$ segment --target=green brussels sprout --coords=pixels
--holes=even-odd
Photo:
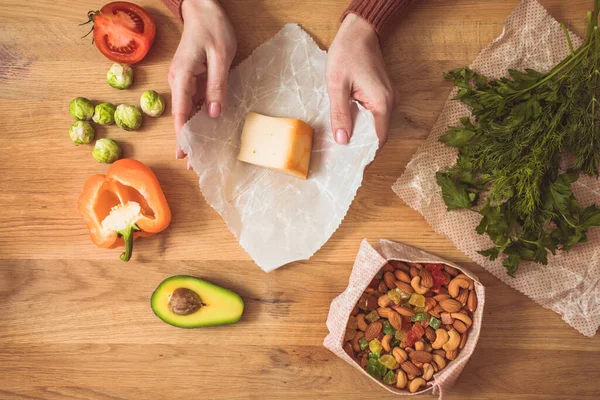
[[[70,114],[78,121],[86,121],[91,119],[94,113],[94,107],[93,103],[89,100],[82,97],[78,97],[70,102],[69,107]]]
[[[116,108],[113,104],[107,102],[96,105],[95,110],[93,117],[93,121],[101,125],[109,125],[114,123],[114,115]]]
[[[121,128],[128,131],[135,130],[139,129],[142,123],[142,115],[138,108],[134,106],[122,104],[116,107],[114,115],[114,119],[116,124]]]
[[[84,121],[77,121],[69,128],[69,135],[72,141],[77,145],[90,143],[94,139],[95,135],[95,130],[93,126],[89,123]]]
[[[129,88],[133,82],[133,71],[131,67],[125,64],[114,63],[109,70],[107,74],[107,81],[110,86],[117,89],[121,90]]]
[[[118,143],[111,139],[103,138],[97,140],[92,153],[93,157],[97,162],[102,163],[112,163],[117,160],[120,156],[120,147]]]
[[[142,93],[140,100],[140,105],[143,112],[148,115],[152,117],[158,117],[164,112],[165,108],[165,103],[163,98],[157,91],[149,90]]]

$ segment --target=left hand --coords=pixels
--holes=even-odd
[[[326,81],[330,104],[331,122],[334,138],[338,144],[345,144],[349,142],[353,128],[350,107],[352,98],[357,101],[374,114],[375,126],[381,147],[386,143],[396,92],[387,73],[377,34],[367,21],[354,14],[348,14],[342,23],[330,47],[327,58],[326,73]]]

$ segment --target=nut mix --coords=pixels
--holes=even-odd
[[[372,376],[387,385],[393,385],[400,389],[407,389],[412,393],[424,388],[437,372],[443,370],[450,361],[456,359],[460,350],[464,348],[472,321],[472,315],[478,305],[473,280],[453,267],[440,264],[420,264],[389,261],[370,283],[354,308],[348,322],[344,339],[344,350]]]

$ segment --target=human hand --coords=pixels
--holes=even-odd
[[[178,47],[171,64],[168,78],[172,93],[172,112],[175,130],[177,137],[183,126],[191,116],[193,112],[206,102],[208,114],[212,117],[217,117],[225,105],[228,73],[237,48],[234,31],[225,13],[216,0],[184,0],[182,4],[182,14],[184,21],[184,30]],[[184,158],[185,155],[177,144],[176,151],[176,159]]]
[[[330,113],[332,129],[336,143],[345,144],[350,140],[353,128],[350,108],[351,99],[355,99],[372,112],[375,122],[375,127],[380,143],[380,147],[386,143],[396,92],[387,73],[381,50],[377,33],[365,20],[354,14],[348,14],[342,23],[330,47],[327,58],[326,71],[326,82],[330,103]]]

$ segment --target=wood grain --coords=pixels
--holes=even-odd
[[[327,333],[325,322],[331,300],[345,288],[361,238],[387,238],[422,248],[467,266],[480,275],[488,294],[480,343],[448,399],[598,399],[600,385],[600,336],[585,338],[563,322],[558,315],[535,304],[473,264],[392,193],[390,187],[425,138],[439,114],[450,89],[440,72],[469,63],[487,43],[501,32],[503,21],[518,1],[422,0],[383,43],[386,63],[402,99],[394,116],[388,144],[368,170],[361,188],[341,228],[310,261],[297,262],[266,275],[250,260],[217,214],[201,198],[195,173],[185,170],[185,161],[175,161],[171,118],[147,119],[141,131],[127,133],[113,126],[98,128],[99,137],[112,137],[123,143],[125,155],[148,163],[156,171],[173,211],[173,222],[167,231],[151,240],[138,240],[133,261],[125,265],[117,259],[118,252],[95,249],[74,206],[86,176],[107,169],[91,160],[90,146],[73,146],[66,133],[72,122],[67,110],[70,99],[83,95],[97,101],[136,103],[141,91],[152,88],[169,97],[167,73],[182,28],[158,0],[136,1],[149,9],[159,25],[156,44],[143,63],[135,67],[136,79],[132,90],[118,92],[103,83],[109,64],[83,36],[86,27],[78,27],[89,9],[97,9],[102,2],[4,0],[0,4],[0,305],[0,399],[141,399],[203,397],[212,399],[393,398],[320,345]],[[239,292],[246,304],[246,313],[238,325],[198,330],[180,330],[164,324],[151,313],[149,297],[159,281],[173,274],[194,274]],[[346,0],[222,0],[238,36],[237,64],[288,22],[299,22],[325,49],[334,37]],[[544,4],[554,16],[582,35],[589,0],[544,0]]]

